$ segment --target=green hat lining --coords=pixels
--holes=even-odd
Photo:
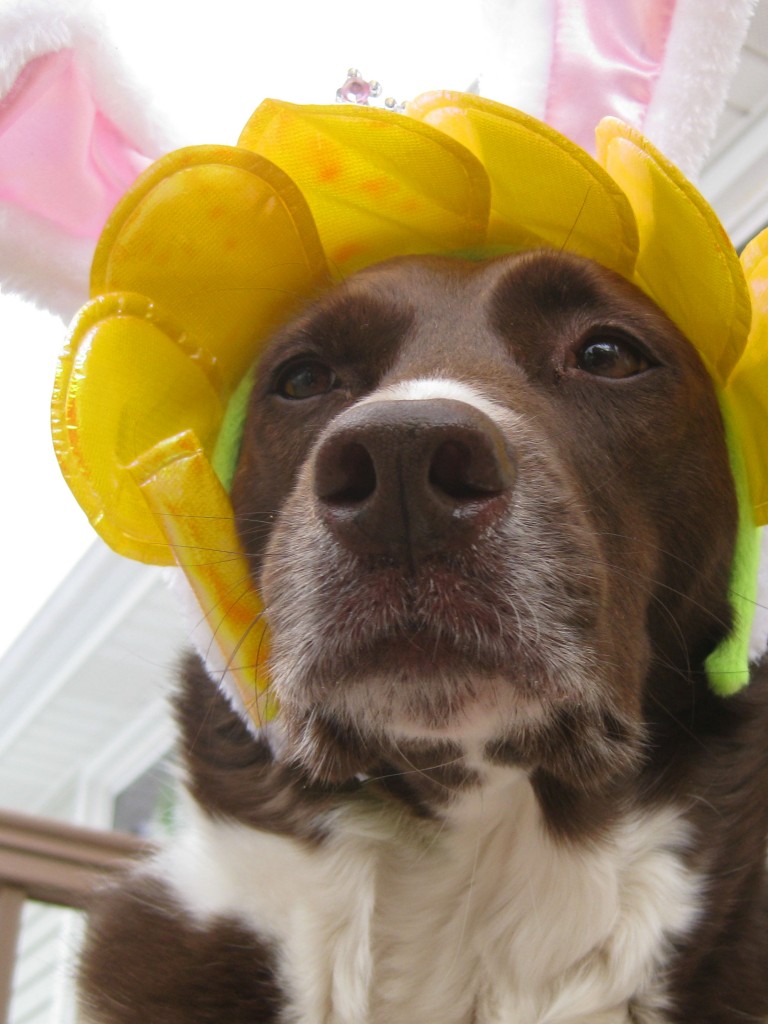
[[[719,395],[731,470],[738,504],[738,528],[728,597],[735,617],[732,631],[718,646],[706,660],[705,667],[711,690],[720,696],[729,696],[739,691],[749,682],[749,650],[752,625],[756,609],[760,550],[760,532],[754,522],[745,461],[736,434],[731,414],[723,395]]]
[[[233,393],[227,405],[211,459],[213,468],[226,491],[230,494],[240,452],[248,410],[250,396],[255,380],[255,372],[256,368],[255,363],[244,376]]]

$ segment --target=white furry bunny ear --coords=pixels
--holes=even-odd
[[[690,178],[698,173],[709,150],[757,0],[583,0],[485,0],[484,11],[490,35],[496,42],[489,66],[479,79],[482,95],[520,108],[546,122],[593,154],[595,127],[604,116],[614,116],[638,129]]]
[[[152,112],[151,104],[120,65],[117,48],[109,44],[99,18],[85,2],[43,0],[7,0],[0,8],[0,278],[4,285],[68,320],[87,298],[90,263],[97,238],[113,205],[144,167],[174,145]]]

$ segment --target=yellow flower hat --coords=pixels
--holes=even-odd
[[[611,118],[597,126],[597,161],[548,126],[518,111],[475,96],[438,91],[411,102],[405,115],[357,106],[298,106],[269,99],[252,115],[236,147],[202,146],[175,151],[151,166],[124,196],[104,228],[93,262],[90,301],[76,317],[57,374],[53,405],[54,442],[64,476],[99,534],[118,552],[149,563],[181,565],[196,592],[225,666],[256,721],[268,716],[261,607],[236,536],[228,494],[211,465],[228,404],[272,330],[312,297],[362,267],[396,255],[551,246],[590,257],[635,283],[659,305],[697,347],[730,413],[734,475],[746,498],[741,501],[745,527],[768,523],[768,453],[762,439],[768,411],[768,231],[753,241],[740,261],[712,210],[691,184],[635,130]],[[724,669],[714,681],[723,693],[742,685],[744,672]]]

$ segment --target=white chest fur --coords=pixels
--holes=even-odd
[[[534,793],[524,775],[502,770],[483,789],[463,798],[442,828],[431,836],[390,819],[339,811],[328,843],[313,851],[290,839],[197,817],[183,838],[158,866],[194,915],[231,914],[279,944],[282,982],[292,1003],[284,1021],[300,1024],[599,1024],[665,1021],[659,972],[670,937],[686,932],[695,918],[700,884],[681,862],[687,829],[672,809],[625,819],[610,837],[587,847],[555,840],[545,832]]]

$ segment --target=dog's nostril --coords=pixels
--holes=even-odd
[[[373,494],[376,488],[376,471],[372,457],[364,445],[353,441],[348,441],[343,443],[326,448],[318,462],[316,473],[316,493],[326,504],[339,505],[353,505],[363,502]]]
[[[429,483],[436,489],[458,502],[488,498],[500,493],[504,489],[505,481],[501,479],[500,465],[485,451],[453,439],[443,441],[433,454],[429,470]]]

